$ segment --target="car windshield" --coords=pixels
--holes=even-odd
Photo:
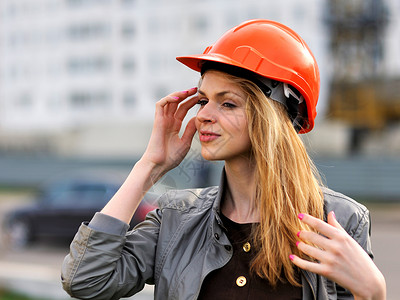
[[[50,189],[46,194],[45,200],[44,204],[55,207],[95,207],[102,206],[110,197],[115,191],[111,191],[106,185],[102,184],[67,184],[63,185],[59,185]]]

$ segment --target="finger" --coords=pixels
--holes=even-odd
[[[173,102],[169,102],[164,108],[164,115],[167,116],[173,117],[173,116],[175,113],[179,104],[182,100],[177,96],[175,96],[179,98],[178,101]]]
[[[194,88],[190,88],[188,91],[188,96],[191,96],[197,93],[198,88],[196,87],[192,87]]]
[[[171,117],[174,116],[175,113],[179,104],[189,96],[189,90],[183,90],[185,91],[175,92],[170,95],[170,96],[179,98],[178,101],[168,103],[168,104],[166,107],[165,114],[171,116]]]
[[[193,117],[188,123],[182,136],[181,140],[186,144],[190,145],[196,131],[195,120],[197,118]]]
[[[302,269],[310,271],[310,272],[320,274],[323,270],[323,266],[316,262],[312,262],[302,259],[301,258],[293,254],[289,256],[289,257],[295,265]]]
[[[161,107],[165,107],[167,104],[172,103],[179,103],[185,99],[189,96],[193,95],[197,90],[197,88],[191,88],[193,89],[177,92],[171,93],[171,94],[159,100],[156,104],[156,106]]]
[[[334,227],[343,231],[345,231],[345,230],[340,224],[337,220],[335,215],[334,211],[330,211],[332,212],[329,212],[328,217],[327,215],[328,224],[332,225]]]
[[[198,103],[199,96],[195,96],[182,103],[181,104],[177,110],[175,114],[175,118],[180,121],[184,121],[183,120],[187,114],[187,113],[192,107]]]
[[[177,106],[179,102],[182,101],[180,97],[179,96],[175,96],[171,94],[163,98],[156,103],[156,113],[155,111],[156,116],[161,117],[165,115],[167,110],[166,108],[168,107],[168,104],[175,103],[176,103]]]
[[[328,249],[330,245],[330,240],[323,236],[317,233],[309,231],[299,231],[297,235],[302,241],[315,245],[320,248],[324,249]]]
[[[298,216],[301,221],[313,228],[320,233],[324,235],[329,238],[330,238],[334,237],[337,229],[331,225],[326,223],[324,221],[314,217],[307,214],[299,214]]]
[[[177,93],[174,93],[169,95],[168,95],[164,97],[158,101],[156,102],[156,106],[161,107],[163,107],[169,103],[171,103],[178,102],[178,103],[184,99],[186,99]],[[185,92],[179,92],[181,94]]]
[[[196,88],[191,88],[191,89],[178,92],[173,92],[175,93],[170,94],[170,96],[179,98],[178,101],[168,103],[168,104],[166,108],[165,113],[167,115],[173,116],[175,114],[179,103],[186,99],[186,98],[191,96],[195,94],[197,92],[197,88],[195,87]]]
[[[319,261],[326,259],[327,252],[323,250],[303,242],[297,242],[296,244],[298,249],[305,254]]]
[[[182,101],[187,98],[193,95],[197,92],[197,87],[193,87],[195,88],[190,88],[190,89],[177,92],[170,94],[170,96],[175,96],[180,98],[180,101]]]

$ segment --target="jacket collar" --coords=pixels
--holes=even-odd
[[[220,182],[217,195],[215,200],[213,204],[212,210],[217,223],[221,227],[226,230],[223,224],[220,216],[221,212],[221,206],[222,202],[225,192],[227,184],[226,179],[226,174],[224,166],[222,169],[221,175]]]
[[[219,215],[221,210],[221,205],[223,197],[225,193],[227,183],[226,180],[226,175],[225,168],[223,167],[221,175],[219,187],[217,195],[215,200],[213,204],[213,211]]]

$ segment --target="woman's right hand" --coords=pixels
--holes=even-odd
[[[101,212],[127,223],[131,221],[132,217],[144,195],[148,190],[160,177],[180,163],[190,149],[191,142],[196,131],[194,117],[189,121],[182,136],[179,135],[183,120],[187,114],[188,110],[194,106],[198,101],[198,97],[193,97],[184,102],[183,101],[197,92],[197,87],[186,91],[176,92],[169,95],[157,102],[153,130],[146,150],[142,157],[135,165],[125,181],[117,192],[102,210]]]
[[[152,167],[156,169],[158,174],[162,175],[178,165],[184,158],[188,152],[194,135],[196,131],[195,122],[195,118],[192,118],[188,123],[181,137],[179,135],[183,120],[187,114],[188,110],[194,106],[198,101],[197,96],[190,98],[197,92],[197,88],[193,88],[188,90],[179,92],[175,92],[163,98],[156,103],[155,118],[152,133],[146,150],[141,159],[142,162],[149,163]],[[187,98],[189,98],[187,101],[183,102]]]

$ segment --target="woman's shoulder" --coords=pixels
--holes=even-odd
[[[364,205],[349,197],[341,193],[337,192],[323,186],[322,190],[324,197],[324,206],[325,218],[330,211],[334,211],[337,219],[341,225],[345,228],[353,227],[362,224],[367,225],[369,222],[369,213],[368,209]]]
[[[344,209],[357,211],[361,213],[365,213],[369,210],[362,204],[353,199],[348,196],[336,191],[330,189],[325,187],[321,187],[324,197],[325,206],[328,208],[344,208]]]
[[[218,194],[219,190],[219,186],[212,186],[212,187],[192,189],[175,190],[171,190],[161,195],[158,200],[158,205],[161,210],[167,209],[171,209],[178,210],[183,212],[186,211],[207,209],[212,206]]]

